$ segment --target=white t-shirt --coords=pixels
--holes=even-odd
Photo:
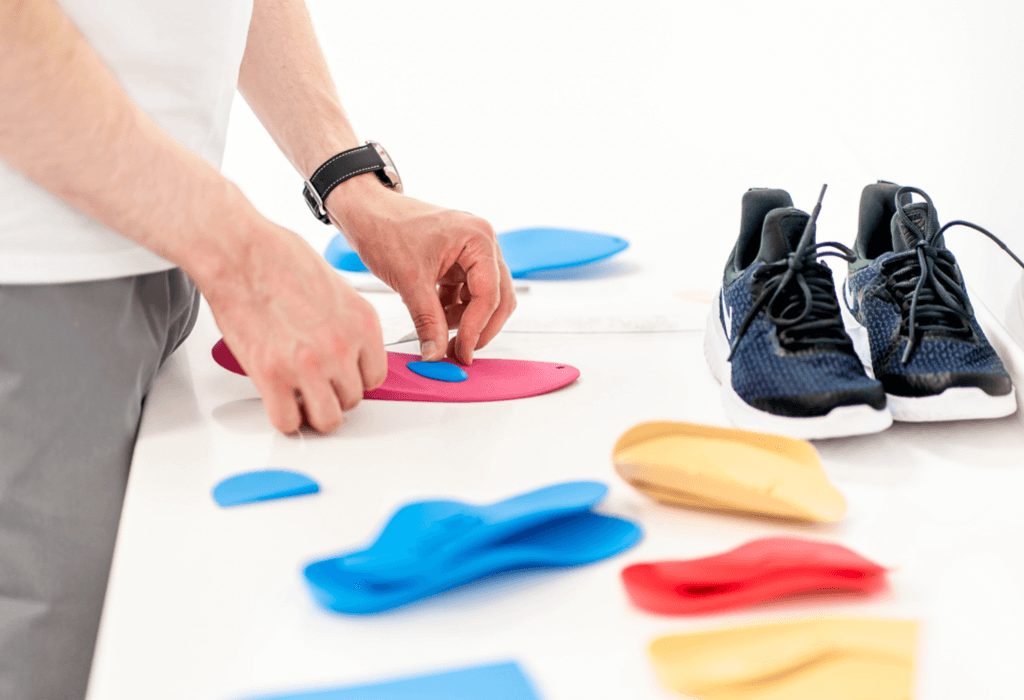
[[[227,125],[252,12],[252,0],[61,0],[61,6],[120,82],[127,94],[167,132],[218,168],[222,159]],[[12,169],[0,158],[0,283],[30,284],[70,282],[113,278],[167,270],[175,265],[77,211]]]

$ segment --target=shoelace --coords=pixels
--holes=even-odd
[[[742,339],[761,310],[765,309],[766,317],[775,326],[780,344],[787,349],[796,350],[819,346],[851,347],[841,319],[832,280],[827,267],[817,261],[826,257],[838,257],[851,262],[856,257],[851,249],[837,242],[811,243],[827,186],[823,184],[819,197],[795,250],[782,260],[766,264],[754,274],[765,280],[763,288],[740,325],[731,345],[729,359],[733,357]]]
[[[909,340],[900,361],[905,365],[911,360],[925,332],[938,332],[960,337],[969,337],[972,333],[970,322],[972,314],[965,290],[959,279],[955,259],[949,251],[939,247],[937,243],[946,231],[955,226],[967,227],[985,235],[1024,269],[1024,262],[996,235],[976,224],[962,220],[953,220],[939,227],[932,200],[923,190],[913,187],[900,187],[895,194],[896,215],[902,225],[915,235],[917,242],[914,248],[915,255],[901,257],[886,263],[889,288],[900,305],[902,314],[901,331]],[[905,210],[915,194],[925,200],[927,213],[923,230]]]

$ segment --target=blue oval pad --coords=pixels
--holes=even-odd
[[[629,244],[625,239],[607,234],[548,227],[540,227],[516,230],[499,234],[497,238],[505,260],[513,278],[520,278],[536,272],[580,266],[606,259],[626,249]],[[357,254],[340,234],[331,239],[324,253],[326,260],[335,268],[351,272],[366,272],[367,268]]]
[[[271,469],[246,472],[224,479],[213,488],[212,496],[219,506],[226,507],[262,501],[315,493],[319,491],[319,485],[307,475],[288,470],[275,470]]]
[[[423,377],[439,381],[455,383],[465,381],[469,378],[466,372],[462,367],[449,362],[439,361],[432,362],[422,361],[414,361],[406,363],[407,368],[414,373]]]

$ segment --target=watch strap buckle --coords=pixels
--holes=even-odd
[[[315,187],[309,180],[305,180],[303,190],[303,196],[309,209],[318,220],[325,224],[330,224],[330,220],[322,199]]]

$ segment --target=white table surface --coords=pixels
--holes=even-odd
[[[90,687],[90,700],[216,699],[368,681],[502,659],[519,660],[546,699],[674,697],[658,687],[644,649],[657,634],[826,613],[905,616],[923,620],[919,698],[1008,698],[1016,688],[1024,613],[1022,426],[1018,418],[957,424],[899,425],[880,435],[819,443],[827,472],[849,500],[849,517],[836,526],[809,526],[671,508],[652,503],[616,477],[609,449],[622,431],[646,419],[672,419],[724,423],[717,387],[704,367],[700,330],[645,333],[510,333],[500,336],[481,356],[553,360],[575,364],[583,374],[575,386],[529,400],[487,404],[362,403],[335,436],[288,438],[273,433],[249,380],[223,372],[208,356],[218,332],[205,309],[194,334],[160,376],[147,404],[134,459]],[[604,510],[639,520],[647,536],[633,551],[591,567],[502,577],[383,615],[345,618],[315,606],[299,573],[305,562],[366,543],[393,509],[407,500],[442,496],[489,501],[541,485],[567,479],[601,479],[612,486]],[[894,568],[891,591],[873,599],[806,598],[727,615],[693,618],[658,618],[630,606],[617,574],[625,564],[656,558],[686,558],[719,552],[755,537],[792,533],[840,541]],[[209,491],[223,476],[264,467],[289,467],[311,474],[323,487],[318,495],[225,510],[215,506]],[[531,286],[538,303],[550,287]]]
[[[608,454],[616,436],[645,418],[724,422],[716,387],[704,369],[699,331],[624,335],[557,334],[542,311],[572,304],[547,304],[536,287],[515,323],[545,334],[504,333],[484,355],[566,361],[583,370],[579,384],[553,395],[491,406],[363,403],[335,437],[290,439],[273,434],[247,380],[224,373],[208,357],[216,333],[208,316],[162,374],[148,402],[132,472],[92,678],[91,700],[214,698],[353,682],[506,658],[519,659],[548,700],[669,698],[655,683],[644,647],[656,634],[826,612],[914,616],[924,620],[919,697],[1004,700],[1018,696],[1024,610],[1022,426],[1017,419],[953,425],[898,426],[881,435],[821,444],[826,469],[851,503],[845,522],[821,529],[672,509],[649,502],[615,477]],[[346,104],[365,136],[385,143],[399,162],[410,194],[485,215],[499,231],[538,223],[614,232],[634,242],[617,271],[639,281],[662,274],[681,290],[713,286],[736,233],[740,195],[749,186],[786,186],[805,209],[824,180],[831,185],[819,228],[820,240],[852,241],[861,186],[880,177],[923,186],[936,198],[942,217],[976,219],[1020,247],[1021,90],[1006,90],[1006,66],[1019,65],[1021,3],[979,8],[955,2],[769,3],[554,3],[538,0],[502,5],[456,0],[439,8],[413,0],[353,3],[310,0],[311,11]],[[399,503],[432,495],[491,500],[552,481],[600,477],[613,487],[606,509],[639,519],[648,533],[641,546],[612,561],[574,571],[541,573],[477,586],[386,615],[356,619],[327,614],[314,606],[299,574],[305,561],[365,543]],[[733,615],[680,619],[654,617],[630,607],[617,577],[622,565],[650,558],[700,556],[780,532],[834,539],[894,566],[892,593],[867,601],[804,599]],[[234,109],[224,169],[270,217],[303,233],[321,250],[331,232],[311,219],[296,192],[296,176],[240,99]],[[211,486],[228,474],[270,465],[305,470],[324,486],[320,495],[221,511],[210,498]],[[958,235],[954,244],[973,288],[1020,274],[988,245]],[[575,321],[591,325],[604,300],[595,299]],[[557,154],[557,167],[537,168],[537,153]],[[363,26],[383,27],[388,50],[381,53],[381,32],[343,32]],[[942,104],[922,118],[922,94]]]

